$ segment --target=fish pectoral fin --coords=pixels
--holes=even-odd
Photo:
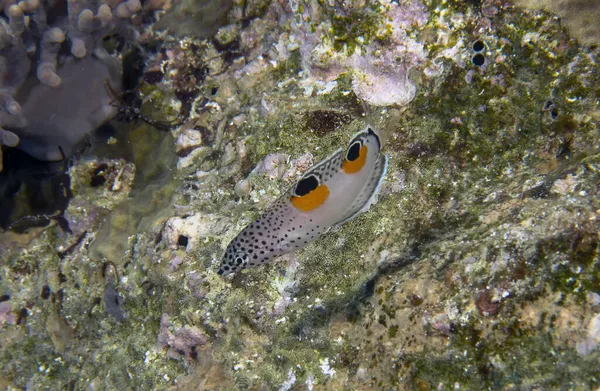
[[[368,180],[355,200],[339,222],[335,224],[339,226],[353,219],[362,213],[368,211],[378,192],[387,170],[388,161],[386,155],[382,153],[379,157]]]

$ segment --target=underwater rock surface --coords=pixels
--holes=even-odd
[[[600,38],[600,26],[596,22],[600,16],[600,1],[596,0],[588,0],[584,1],[578,0],[562,0],[558,1],[536,0],[516,0],[515,4],[522,7],[530,9],[542,9],[557,14],[565,25],[570,33],[580,41],[584,45],[590,45],[598,46]]]
[[[451,2],[410,1],[398,3],[383,1],[261,1],[233,2],[225,25],[209,38],[175,37],[151,30],[142,32],[140,43],[146,50],[146,71],[135,93],[140,99],[138,120],[127,124],[127,136],[103,147],[109,150],[126,146],[123,157],[82,157],[69,169],[72,197],[64,213],[71,235],[53,220],[47,227],[0,233],[0,385],[17,389],[296,390],[596,389],[600,378],[600,235],[599,54],[596,48],[579,46],[549,12],[523,12],[503,1]],[[380,131],[389,160],[388,174],[370,211],[309,245],[270,264],[223,278],[215,273],[226,245],[314,164],[341,147],[367,123]],[[173,123],[168,133],[152,128],[151,123]]]

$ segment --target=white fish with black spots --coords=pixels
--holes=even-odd
[[[299,181],[295,184],[256,220],[241,231],[229,244],[222,259],[218,274],[230,274],[247,267],[261,265],[279,256],[304,247],[334,226],[343,224],[369,209],[371,203],[378,191],[387,169],[387,156],[381,152],[381,140],[372,127],[368,127],[354,136],[345,150],[341,149],[307,171]]]

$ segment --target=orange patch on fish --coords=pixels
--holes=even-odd
[[[345,159],[342,164],[342,168],[346,174],[351,174],[356,173],[360,171],[366,162],[367,154],[368,150],[367,146],[363,145],[360,149],[358,158],[352,161]]]
[[[290,200],[293,206],[300,210],[304,212],[309,212],[315,209],[324,203],[329,196],[330,192],[327,186],[323,184],[321,184],[313,190],[306,194],[302,196],[292,196]]]
[[[283,195],[268,208],[258,218],[243,229],[227,246],[217,273],[221,275],[228,275],[243,269],[264,264],[280,256],[302,248],[318,238],[334,226],[338,226],[369,210],[387,170],[387,156],[381,152],[381,145],[379,137],[372,128],[368,127],[354,136],[345,149],[339,149],[304,173],[295,184],[288,188]]]

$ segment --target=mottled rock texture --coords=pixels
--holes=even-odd
[[[600,184],[598,52],[578,45],[548,12],[524,12],[503,1],[469,2],[411,2],[404,8],[393,2],[234,1],[227,26],[212,39],[182,38],[147,32],[162,47],[150,56],[144,82],[137,90],[143,101],[140,112],[155,119],[181,122],[169,135],[160,138],[143,123],[132,124],[126,142],[135,171],[121,160],[97,161],[136,175],[132,186],[113,193],[107,183],[93,187],[86,169],[72,171],[76,192],[64,215],[80,222],[69,236],[57,224],[18,235],[8,231],[1,238],[3,314],[0,339],[1,382],[16,388],[45,389],[269,390],[596,389],[600,380],[598,334]],[[388,175],[371,210],[304,249],[272,263],[223,279],[214,272],[228,242],[302,175],[303,170],[340,148],[368,122],[381,133],[389,159]],[[387,64],[391,70],[404,69],[414,91],[411,101],[369,105],[357,97],[356,80],[366,69],[353,66],[356,57],[398,62]],[[122,297],[109,307],[102,301]],[[368,91],[376,96],[383,83]],[[473,50],[479,40],[485,49]]]

